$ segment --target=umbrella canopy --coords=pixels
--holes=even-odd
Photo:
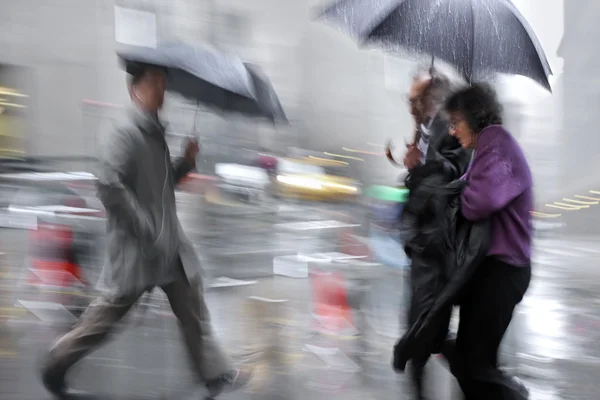
[[[548,76],[552,74],[548,61],[538,40],[530,26],[510,0],[338,0],[320,13],[320,18],[327,20],[363,44],[380,44],[392,49],[399,48],[409,52],[424,53],[454,65],[469,81],[483,79],[491,73],[502,73],[526,76],[534,80],[550,91]]]
[[[181,94],[188,99],[225,112],[237,112],[254,117],[265,117],[273,121],[288,121],[275,91],[267,77],[256,66],[242,62],[238,57],[208,48],[190,46],[183,44],[172,44],[151,48],[130,46],[117,53],[122,65],[130,73],[142,65],[151,65],[163,67],[168,71],[167,90]]]

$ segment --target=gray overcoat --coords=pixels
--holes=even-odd
[[[200,262],[193,246],[184,233],[176,212],[175,186],[193,167],[182,159],[172,164],[168,147],[165,140],[165,129],[158,119],[150,116],[135,108],[128,110],[126,121],[119,124],[100,140],[99,168],[97,172],[97,182],[98,196],[105,207],[107,215],[107,258],[98,287],[120,296],[138,296],[156,286],[165,285],[183,277],[177,261],[179,256],[186,278],[191,282],[201,283]]]

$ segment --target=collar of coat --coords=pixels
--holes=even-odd
[[[158,117],[151,115],[135,106],[132,106],[129,110],[130,115],[135,124],[143,133],[163,139],[165,138],[165,127]]]

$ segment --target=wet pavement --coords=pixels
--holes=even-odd
[[[395,375],[390,369],[390,355],[396,332],[402,329],[399,322],[403,305],[402,278],[398,272],[379,267],[372,275],[378,277],[362,287],[361,314],[355,313],[351,320],[363,333],[362,340],[345,332],[315,333],[314,282],[308,278],[298,279],[270,276],[273,255],[293,252],[340,251],[341,241],[332,231],[275,229],[273,225],[333,220],[331,207],[300,209],[301,217],[283,219],[280,215],[258,230],[257,225],[243,224],[249,234],[233,236],[229,248],[224,241],[220,250],[237,251],[237,265],[243,265],[244,258],[255,265],[233,277],[234,268],[217,257],[211,257],[210,275],[251,279],[257,283],[244,286],[212,288],[206,294],[216,333],[235,362],[254,367],[254,379],[247,391],[226,395],[222,399],[411,399],[411,391],[405,375]],[[600,254],[595,237],[554,237],[550,235],[535,241],[534,276],[529,292],[517,312],[503,348],[504,365],[528,384],[533,400],[573,399],[596,400],[600,391],[600,274],[599,264]],[[193,385],[175,319],[158,290],[143,309],[134,310],[113,340],[79,364],[71,377],[75,386],[98,393],[98,399],[169,399],[202,398],[202,391]],[[40,354],[60,334],[61,328],[14,306],[15,281],[3,275],[0,350],[0,390],[6,399],[49,400],[38,380],[37,363]],[[448,400],[458,399],[452,379],[441,361],[433,359],[430,366],[431,399]],[[6,250],[23,247],[23,238],[17,231],[1,232],[5,265],[17,262],[18,257]],[[263,258],[251,258],[242,251],[244,242],[247,247],[263,253]],[[220,240],[232,231],[223,229]],[[213,245],[211,255],[220,253]]]

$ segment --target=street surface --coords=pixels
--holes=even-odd
[[[224,395],[222,399],[411,399],[411,391],[406,376],[393,374],[390,366],[391,348],[402,326],[399,321],[404,307],[402,278],[399,272],[379,266],[361,292],[362,320],[356,312],[349,322],[363,333],[362,339],[347,332],[316,333],[313,279],[272,276],[273,258],[278,255],[340,251],[349,244],[339,238],[350,229],[360,238],[357,211],[346,206],[320,205],[287,205],[276,213],[248,216],[249,209],[235,218],[216,217],[212,239],[205,231],[196,233],[195,240],[204,255],[208,289],[206,296],[216,333],[235,362],[253,367],[254,379],[247,391]],[[551,400],[562,399],[597,400],[600,388],[600,299],[599,248],[595,237],[564,237],[545,235],[536,241],[533,284],[517,313],[503,349],[504,365],[529,385],[532,400]],[[102,400],[172,399],[203,398],[202,389],[194,386],[175,319],[159,289],[129,315],[111,342],[81,362],[69,377],[74,387],[94,392]],[[6,400],[50,400],[40,384],[37,371],[39,356],[64,329],[58,322],[60,312],[37,309],[33,312],[19,305],[18,300],[28,295],[19,282],[19,265],[27,251],[25,232],[17,230],[2,230],[1,267],[0,390]],[[457,400],[453,381],[440,359],[431,361],[430,387],[432,400]],[[332,221],[344,222],[343,228],[330,228]],[[313,229],[318,220],[325,228]],[[224,277],[239,281],[217,280]]]

